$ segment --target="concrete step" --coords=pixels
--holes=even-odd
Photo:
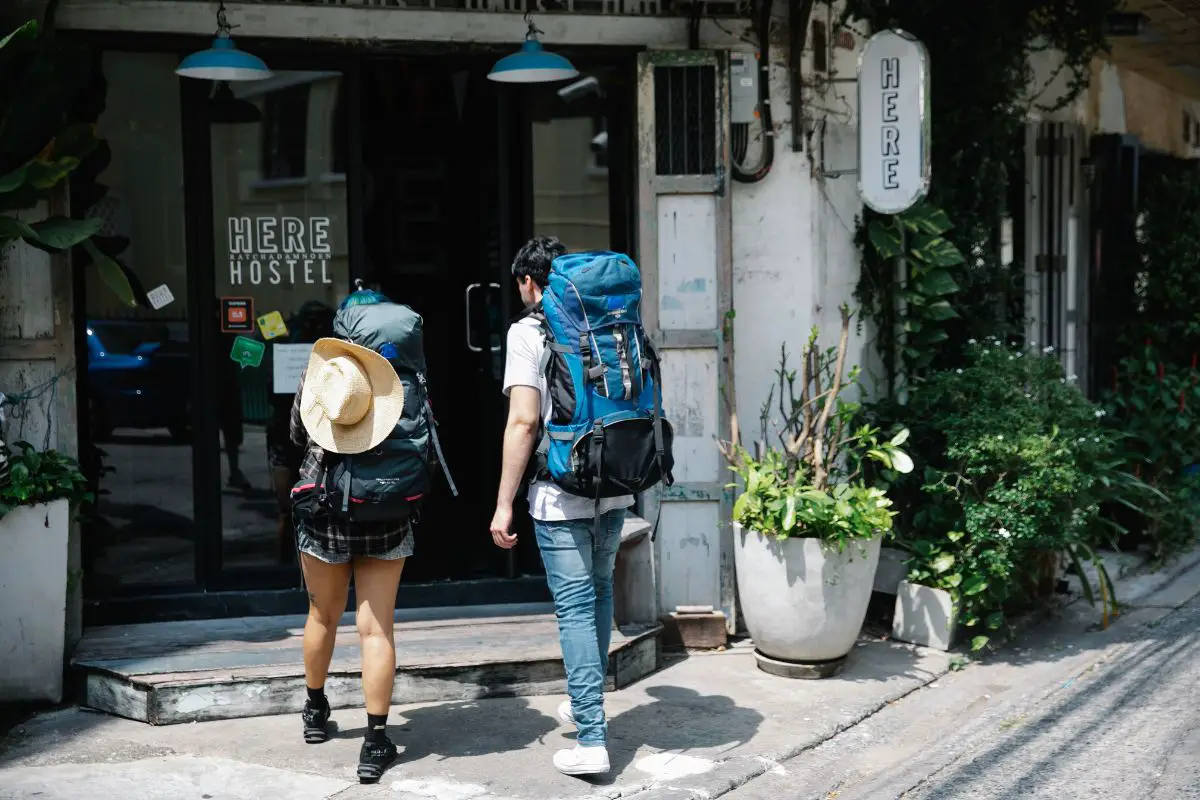
[[[80,702],[87,707],[155,725],[300,712],[305,698],[302,647],[303,616],[275,616],[89,628],[72,659]],[[462,701],[489,697],[565,694],[565,679],[555,617],[547,604],[403,610],[396,614],[397,677],[393,697],[395,703]],[[659,667],[661,626],[627,626],[613,633],[606,688],[621,688],[655,671]],[[352,614],[342,620],[326,687],[333,708],[362,706],[360,653]]]

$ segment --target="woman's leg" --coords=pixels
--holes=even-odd
[[[303,650],[308,700],[304,714],[304,737],[310,743],[318,743],[327,740],[328,703],[323,691],[335,643],[338,624],[346,608],[351,568],[349,564],[332,564],[324,562],[308,553],[302,553],[302,566],[310,604],[303,637]]]
[[[372,783],[379,780],[385,770],[396,758],[396,747],[386,735],[386,722],[391,700],[395,675],[394,618],[396,594],[405,562],[404,558],[389,560],[361,558],[354,561],[354,575],[357,604],[357,626],[361,642],[363,690],[367,714],[367,725],[357,773],[361,782]]]
[[[386,715],[390,706],[395,674],[394,619],[396,595],[404,565],[406,559],[386,560],[361,558],[354,561],[354,578],[357,603],[357,627],[361,642],[363,687],[367,713],[373,715]]]

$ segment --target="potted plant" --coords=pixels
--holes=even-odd
[[[974,651],[987,647],[991,637],[1006,627],[1008,613],[1044,604],[1055,589],[1060,561],[1079,577],[1086,597],[1096,599],[1083,564],[1090,560],[1095,568],[1104,621],[1114,608],[1111,582],[1095,549],[1109,543],[1113,535],[1099,515],[1104,499],[1140,500],[1146,490],[1115,456],[1117,438],[1102,424],[1106,412],[1086,399],[1050,349],[991,340],[967,342],[960,367],[932,373],[912,394],[904,411],[919,443],[920,469],[910,478],[921,490],[910,502],[903,528],[910,572],[897,597],[893,638],[948,650],[962,633]]]
[[[68,538],[71,506],[91,500],[86,479],[73,459],[55,451],[39,452],[28,443],[20,441],[10,448],[0,442],[0,553],[0,596],[6,600],[0,606],[0,701],[61,701],[68,576]]]
[[[851,314],[844,306],[838,346],[822,351],[818,346],[818,330],[814,328],[804,349],[799,372],[788,369],[786,349],[782,350],[778,379],[762,409],[762,440],[752,455],[739,442],[736,414],[731,442],[722,443],[721,451],[740,480],[742,492],[734,506],[736,571],[743,614],[754,643],[759,666],[766,671],[793,677],[826,677],[837,673],[858,636],[872,591],[882,536],[891,529],[893,514],[885,483],[913,467],[910,457],[899,448],[908,437],[907,429],[885,439],[880,429],[862,421],[860,404],[843,398],[843,390],[857,383],[858,369],[844,372]],[[773,426],[780,445],[763,447]],[[771,420],[777,392],[778,418]]]

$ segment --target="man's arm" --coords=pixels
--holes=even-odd
[[[510,391],[510,407],[504,435],[502,469],[497,505],[511,506],[522,481],[529,459],[535,447],[540,415],[540,392],[535,387],[515,386]]]
[[[540,419],[540,393],[538,389],[528,386],[512,386],[509,395],[509,412],[503,439],[502,471],[498,493],[496,510],[491,527],[493,538],[497,545],[504,548],[510,548],[516,544],[516,536],[511,533],[512,506],[521,483],[530,457],[535,448]]]

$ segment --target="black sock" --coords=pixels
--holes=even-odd
[[[314,689],[310,687],[307,690],[308,700],[313,708],[321,708],[327,705],[327,700],[323,687]]]
[[[380,742],[386,740],[386,728],[387,714],[381,715],[367,714],[367,728],[365,737],[368,742]]]

